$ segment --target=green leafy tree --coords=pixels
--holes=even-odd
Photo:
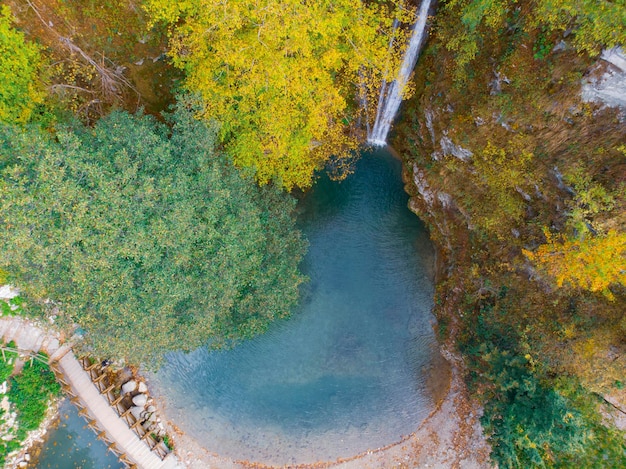
[[[188,89],[201,93],[206,102],[205,117],[223,122],[220,135],[237,165],[254,169],[257,180],[263,184],[274,179],[289,189],[295,186],[305,188],[311,185],[314,172],[333,156],[348,156],[357,145],[357,138],[349,133],[349,123],[360,113],[360,106],[353,106],[354,96],[371,94],[388,74],[393,74],[398,54],[388,56],[390,35],[396,34],[395,45],[399,48],[404,42],[404,34],[392,28],[393,18],[402,16],[409,21],[413,20],[409,8],[395,8],[403,2],[394,0],[385,3],[348,0],[302,2],[298,0],[235,0],[221,3],[196,0],[181,2],[147,0],[147,10],[155,20],[170,23],[172,32],[171,51],[174,64],[186,72]]]
[[[28,121],[36,105],[42,102],[44,95],[37,81],[41,71],[41,57],[37,45],[25,40],[23,33],[12,27],[12,15],[8,6],[2,5],[0,9],[0,122],[16,123]]]
[[[489,346],[483,346],[484,377],[490,385],[490,397],[485,404],[484,414],[481,420],[492,446],[492,457],[502,468],[552,467],[561,457],[581,452],[589,437],[589,432],[579,412],[573,408],[565,398],[553,390],[541,384],[531,371],[530,356],[524,357]]]
[[[85,331],[85,340],[101,355],[127,358],[131,362],[157,361],[167,350],[196,348],[210,341],[214,345],[259,334],[275,319],[286,316],[298,298],[298,285],[304,280],[296,268],[305,250],[305,243],[294,226],[294,199],[272,186],[261,188],[234,168],[230,159],[214,148],[216,128],[192,118],[199,110],[186,100],[171,117],[172,130],[150,118],[115,112],[91,129],[78,126],[59,131],[54,138],[33,131],[21,132],[7,126],[0,132],[0,149],[10,156],[3,169],[0,196],[0,240],[3,246],[0,262],[31,299],[50,299],[58,306],[65,321],[78,323]]]
[[[622,0],[607,1],[587,0],[543,0],[536,2],[536,22],[547,25],[551,29],[564,31],[571,26],[575,34],[574,44],[578,50],[585,51],[593,54],[599,52],[602,47],[612,47],[618,45],[624,45],[626,41],[626,1]]]
[[[574,34],[573,45],[579,51],[596,54],[604,47],[608,48],[626,43],[626,0],[607,1],[585,0],[550,0],[532,1],[510,0],[450,0],[445,3],[444,12],[459,18],[460,27],[450,31],[446,41],[446,48],[455,52],[457,65],[456,79],[465,79],[465,68],[480,52],[482,43],[489,41],[489,36],[496,34],[509,34],[523,24],[524,30],[531,33],[540,29],[546,32],[571,30]],[[542,43],[545,39],[540,36],[536,58],[544,57],[552,47]]]
[[[449,37],[445,47],[455,52],[457,65],[462,72],[464,66],[471,62],[479,52],[483,29],[485,25],[492,30],[496,30],[502,26],[514,1],[508,0],[450,0],[445,4],[444,11],[459,17],[461,26],[456,32]]]

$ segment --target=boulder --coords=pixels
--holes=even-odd
[[[122,393],[125,394],[135,391],[137,388],[137,382],[133,380],[131,380],[122,385]]]
[[[148,389],[146,384],[144,383],[146,382],[139,382],[137,390],[141,393],[146,393],[146,392]]]
[[[4,299],[6,300],[11,299],[19,295],[20,293],[18,289],[10,285],[2,285],[4,286],[0,286],[0,299]]]
[[[146,394],[139,394],[132,398],[133,405],[144,407],[147,402],[148,398]]]
[[[136,420],[140,420],[142,418],[141,415],[144,411],[144,410],[143,406],[134,406],[130,408],[130,413],[134,416]]]

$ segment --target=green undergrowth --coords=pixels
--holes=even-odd
[[[595,4],[582,2],[585,9],[561,29],[552,18],[540,16],[550,5],[561,12],[573,2],[484,2],[456,0],[447,2],[435,17],[430,40],[423,52],[414,77],[416,93],[403,109],[403,121],[397,125],[394,147],[403,155],[409,175],[416,164],[427,197],[409,186],[417,206],[448,261],[447,277],[438,287],[439,336],[455,341],[467,362],[467,383],[484,408],[482,424],[493,450],[492,459],[502,468],[559,467],[626,468],[624,437],[604,416],[609,409],[602,398],[608,396],[624,408],[626,401],[623,382],[626,351],[625,288],[618,283],[610,285],[610,296],[566,282],[561,286],[522,252],[534,252],[548,241],[546,233],[576,241],[626,230],[625,126],[616,109],[606,109],[580,100],[581,81],[593,69],[596,56],[579,52],[600,49],[586,45],[599,38],[592,35],[585,19],[596,12]],[[441,142],[444,136],[473,155],[465,160],[443,152]],[[602,14],[597,27],[621,20],[615,15]],[[609,267],[611,261],[619,265],[620,257],[596,256]]]
[[[476,310],[465,313],[464,319],[468,324],[458,346],[467,359],[469,388],[481,397],[484,403],[484,411],[481,422],[492,447],[491,457],[501,468],[518,467],[604,467],[611,468],[626,467],[626,446],[623,433],[605,426],[599,412],[601,401],[582,387],[576,377],[565,374],[556,374],[544,365],[532,351],[527,339],[511,324],[501,318],[509,314],[506,289],[501,289],[498,295],[468,305]]]
[[[8,300],[0,300],[0,306],[1,316],[15,316],[24,314],[23,303],[24,305],[24,299],[20,296],[18,296]]]
[[[42,423],[52,400],[60,394],[61,389],[48,365],[36,359],[27,359],[20,371],[16,373],[16,365],[19,357],[16,352],[4,349],[0,359],[0,385],[6,382],[6,393],[0,396],[1,405],[0,410],[0,465],[4,464],[8,455],[12,452],[19,449],[30,431],[37,430]],[[10,348],[14,348],[16,344],[12,342],[4,346]],[[45,355],[39,354],[38,357],[45,359]]]

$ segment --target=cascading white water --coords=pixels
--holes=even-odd
[[[402,100],[403,92],[410,74],[415,66],[419,55],[425,32],[428,13],[432,0],[422,0],[416,22],[413,28],[411,37],[402,62],[397,78],[389,85],[384,81],[381,87],[381,91],[377,110],[376,119],[371,131],[368,135],[368,142],[375,146],[385,146],[388,132]]]

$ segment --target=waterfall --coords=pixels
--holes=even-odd
[[[421,45],[423,41],[428,13],[432,0],[422,0],[416,22],[413,28],[411,37],[402,62],[397,78],[390,84],[383,82],[380,93],[376,117],[372,130],[368,134],[368,142],[373,145],[378,146],[385,146],[387,135],[390,129],[393,119],[399,108],[406,83],[417,61]]]

